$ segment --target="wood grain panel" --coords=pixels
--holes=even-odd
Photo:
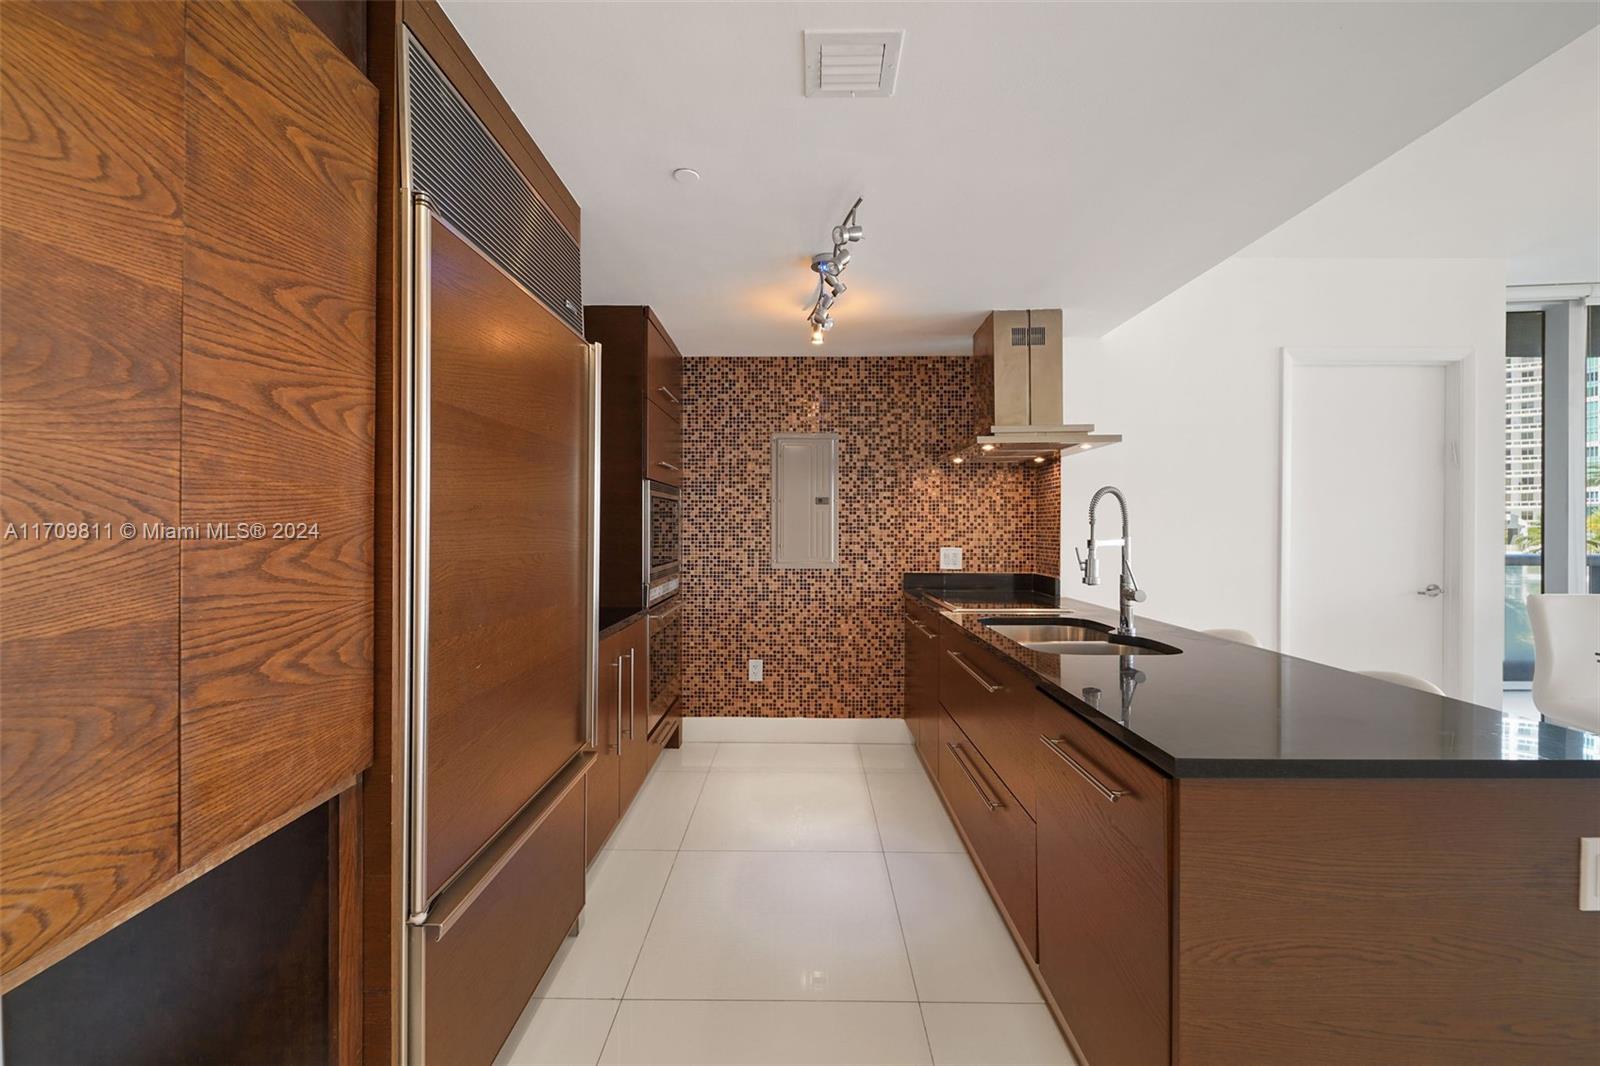
[[[991,887],[1031,958],[1038,959],[1036,833],[1035,824],[966,736],[947,714],[938,714],[937,781]],[[992,810],[988,806],[989,801],[1000,804]]]
[[[683,376],[683,358],[652,310],[645,308],[647,327],[645,340],[646,358],[645,391],[647,400],[656,404],[676,422],[682,420]]]
[[[0,962],[8,988],[170,877],[177,870],[177,542],[144,535],[143,526],[178,522],[179,332],[181,289],[183,10],[172,3],[27,3],[0,7],[0,303],[0,424],[0,518],[19,527],[0,541],[5,606],[0,615],[0,834],[5,844],[0,879]],[[109,523],[93,540],[40,539],[25,524],[39,522]],[[130,539],[119,528],[124,521],[140,527]]]
[[[1600,1055],[1600,915],[1577,910],[1579,837],[1600,835],[1600,781],[1391,780],[1183,781],[1178,786],[1177,1061],[1185,1065],[1295,1063],[1305,1066],[1367,1062],[1512,1066],[1594,1063]]]
[[[425,1061],[450,1064],[491,1063],[520,1014],[584,904],[584,791],[579,781],[559,801],[540,827],[502,867],[454,927],[439,938],[420,945],[425,984],[423,993]]]
[[[1171,781],[1071,713],[1058,707],[1040,712],[1036,721],[1037,775],[1038,936],[1040,968],[1076,1042],[1093,1066],[1148,1066],[1169,1061],[1171,1044],[1171,872],[1170,853]],[[1041,734],[1058,741],[1063,751],[1103,785],[1125,793],[1109,802],[1084,776],[1038,741]]]
[[[1030,817],[1035,814],[1035,789],[1033,775],[1038,746],[1035,715],[1057,709],[1053,703],[1036,691],[1032,681],[947,621],[939,621],[938,689],[941,705],[976,744]],[[985,684],[999,688],[990,692]]]
[[[193,4],[187,26],[189,144],[183,339],[183,516],[185,524],[261,522],[265,536],[246,540],[206,536],[184,543],[182,563],[182,859],[186,865],[370,763],[372,734],[374,300],[376,224],[376,92],[355,67],[291,3]],[[316,533],[277,538],[275,523],[315,523]]]
[[[630,612],[644,608],[646,574],[642,560],[646,547],[643,531],[644,509],[641,487],[644,478],[645,426],[643,395],[645,384],[645,310],[635,306],[589,306],[585,308],[586,339],[601,345],[601,416],[600,555],[600,608]]]
[[[402,910],[399,865],[404,820],[401,811],[403,721],[401,659],[397,651],[403,641],[399,555],[402,521],[398,506],[402,418],[398,388],[399,268],[400,219],[398,110],[399,4],[393,0],[375,0],[367,5],[368,73],[379,90],[378,270],[376,399],[375,560],[376,607],[374,635],[375,673],[374,762],[363,778],[363,1056],[369,1063],[384,1064],[398,1057],[399,1013],[390,1009],[402,977],[400,965]]]
[[[584,719],[583,505],[580,421],[586,386],[585,347],[560,321],[448,228],[434,221],[431,270],[432,488],[429,606],[426,877],[428,895],[435,893],[585,744]]]
[[[330,1066],[358,1066],[362,1061],[362,928],[361,901],[362,881],[361,854],[362,814],[361,790],[358,786],[342,793],[328,805],[329,837],[329,975],[328,1041]]]
[[[596,738],[596,759],[586,778],[586,862],[592,862],[619,821],[622,813],[621,800],[622,747],[626,726],[626,652],[633,639],[630,627],[606,637],[599,645],[598,658]]]

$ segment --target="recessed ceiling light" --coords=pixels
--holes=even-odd
[[[701,176],[699,172],[691,168],[678,168],[672,171],[672,176],[675,181],[681,184],[692,184],[699,181]]]
[[[1043,464],[1046,460],[1044,456],[1036,456],[1032,461],[1037,464]]]
[[[996,445],[990,444],[985,444],[981,446],[982,450],[986,452],[993,451]]]

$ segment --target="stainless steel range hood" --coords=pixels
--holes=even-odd
[[[993,311],[974,334],[969,419],[961,445],[949,456],[954,461],[1016,463],[1050,461],[1061,453],[1085,450],[1119,442],[1121,435],[1096,433],[1093,424],[1063,424],[1063,318],[1061,309]]]

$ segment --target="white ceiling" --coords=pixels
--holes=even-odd
[[[1506,260],[1508,284],[1600,283],[1600,31],[1594,29],[1279,227],[1243,253],[1252,256],[1496,258]]]
[[[586,302],[652,304],[686,354],[958,353],[990,307],[1063,306],[1071,333],[1101,333],[1221,261],[1597,24],[1600,5],[1559,3],[1365,4],[728,3],[551,4],[445,1],[448,14],[582,205]],[[907,29],[896,96],[885,99],[809,99],[802,94],[803,29]],[[811,348],[802,319],[812,293],[807,262],[858,192],[866,238],[856,249],[828,345]],[[674,167],[698,168],[704,180],[681,186],[669,177]]]

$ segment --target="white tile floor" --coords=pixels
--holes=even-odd
[[[813,1066],[1072,1064],[1071,1056],[909,744],[692,743],[664,754],[605,849],[590,869],[583,933],[567,941],[500,1054],[502,1066],[785,1064]]]

